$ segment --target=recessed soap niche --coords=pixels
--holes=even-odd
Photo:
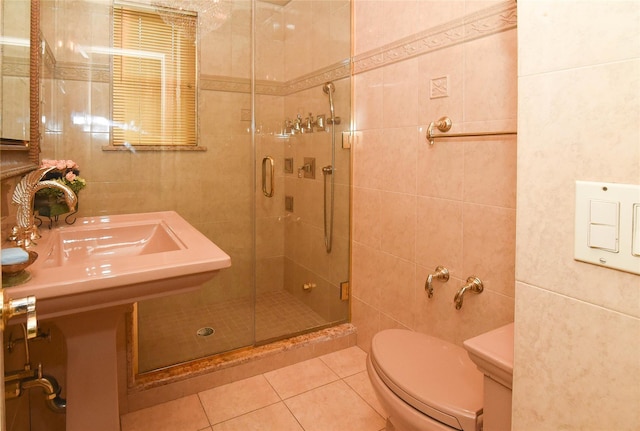
[[[294,200],[293,196],[290,196],[286,195],[285,198],[285,211],[289,212],[293,212],[293,204]]]
[[[292,158],[285,158],[284,161],[284,172],[287,173],[293,173],[293,163],[294,159]]]

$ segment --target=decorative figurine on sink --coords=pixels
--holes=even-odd
[[[42,189],[51,188],[56,189],[60,192],[70,211],[74,211],[77,203],[77,195],[65,181],[48,180],[44,180],[45,175],[56,168],[55,166],[45,166],[31,172],[24,176],[17,185],[12,198],[12,202],[18,206],[16,217],[17,225],[12,230],[11,234],[8,239],[20,247],[27,248],[33,245],[35,240],[40,238],[37,225],[35,224],[34,207],[35,194]]]
[[[60,189],[48,187],[37,191],[34,198],[34,209],[40,216],[49,218],[49,229],[58,221],[58,216],[69,213],[64,219],[67,224],[73,224],[77,218],[70,219],[70,217],[77,213],[78,209],[77,202],[75,210],[70,209],[66,202],[65,195]],[[86,185],[86,181],[79,176],[79,166],[72,160],[59,160],[43,159],[40,166],[41,168],[52,167],[53,169],[47,172],[41,179],[55,181],[67,186],[77,195]],[[40,226],[42,221],[36,216]]]

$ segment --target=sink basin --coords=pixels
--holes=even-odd
[[[78,229],[69,228],[59,230],[53,233],[52,242],[53,246],[42,267],[52,267],[74,265],[82,265],[117,258],[133,258],[141,255],[174,251],[186,249],[184,245],[176,236],[163,219],[149,220],[144,220],[140,222],[111,222],[93,227],[89,224]]]
[[[38,318],[43,319],[61,316],[138,301],[147,298],[161,296],[196,289],[215,275],[218,270],[231,266],[229,256],[174,211],[79,218],[74,225],[41,230],[42,237],[31,250],[38,252],[39,259],[28,269],[32,278],[24,284],[9,288],[8,294],[12,297],[36,296]]]

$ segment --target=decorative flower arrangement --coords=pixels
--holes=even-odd
[[[41,168],[50,167],[55,167],[43,177],[43,180],[51,180],[56,181],[69,187],[77,195],[86,185],[86,181],[79,176],[79,166],[72,160],[57,160],[43,159],[40,166]],[[34,207],[42,217],[57,218],[60,214],[64,214],[70,211],[65,201],[63,192],[56,188],[49,187],[36,191],[35,198]]]

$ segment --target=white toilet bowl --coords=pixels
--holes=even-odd
[[[367,360],[367,368],[370,380],[380,402],[389,415],[387,428],[399,431],[450,431],[454,430],[473,431],[482,431],[483,395],[483,375],[476,367],[464,349],[440,339],[409,330],[392,329],[379,332],[373,337],[370,351]]]

